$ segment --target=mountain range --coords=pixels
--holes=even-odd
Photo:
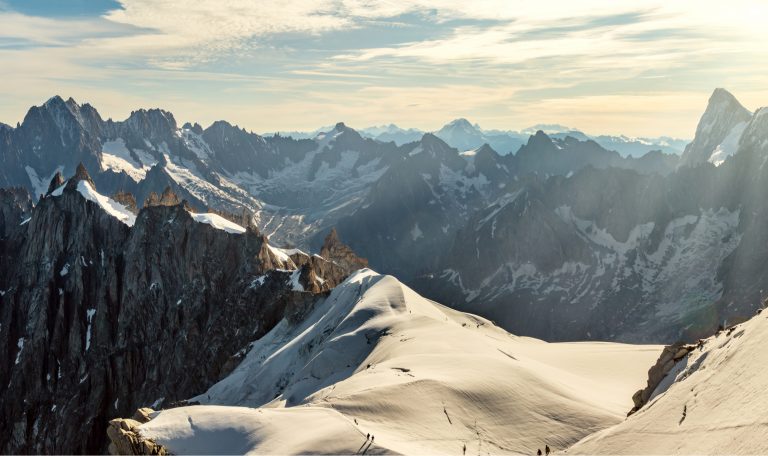
[[[526,143],[527,139],[539,130],[554,138],[563,139],[569,136],[584,141],[593,140],[606,149],[615,151],[624,156],[640,157],[651,151],[660,151],[666,154],[681,154],[689,141],[665,136],[653,138],[604,135],[589,135],[581,131],[557,124],[540,124],[517,131],[509,130],[486,130],[464,118],[460,118],[452,121],[432,133],[452,147],[465,151],[476,149],[486,144],[503,155],[516,153],[519,148]],[[384,142],[393,142],[398,146],[417,141],[427,132],[416,128],[401,128],[394,124],[363,128],[358,130],[362,136]],[[291,131],[279,134],[299,139],[312,139],[333,127],[329,126],[309,132]]]
[[[0,383],[8,385],[0,400],[0,453],[91,453],[107,451],[107,433],[114,450],[131,453],[279,451],[291,440],[290,452],[418,453],[463,451],[534,452],[542,434],[554,433],[552,446],[592,452],[664,451],[674,440],[644,447],[625,444],[680,410],[679,428],[685,430],[721,402],[696,398],[695,388],[721,394],[761,344],[761,315],[739,325],[762,307],[767,248],[768,107],[749,112],[726,90],[716,89],[691,142],[680,156],[653,150],[637,158],[606,149],[593,139],[553,133],[554,126],[541,126],[513,154],[500,154],[488,144],[462,151],[431,132],[402,145],[370,139],[341,123],[310,138],[257,135],[220,120],[207,128],[188,123],[179,127],[171,113],[156,109],[134,111],[125,121],[104,120],[92,106],[56,97],[31,110],[16,127],[0,126],[0,319]],[[721,426],[753,432],[760,423],[737,423],[735,409],[722,416]],[[667,348],[598,342],[552,343],[571,340],[673,344]],[[722,448],[737,435],[729,433],[713,443]],[[621,366],[622,376],[607,375],[605,366]],[[743,383],[743,389],[759,391],[760,381]],[[510,430],[509,416],[520,426]]]
[[[94,107],[57,97],[31,109],[18,126],[0,128],[0,152],[6,165],[0,174],[0,186],[22,186],[36,196],[44,193],[56,171],[71,175],[82,161],[103,194],[131,193],[139,206],[168,187],[194,209],[233,212],[260,229],[276,246],[317,250],[333,226],[351,247],[380,272],[393,274],[428,297],[489,317],[508,330],[551,340],[595,339],[669,342],[711,330],[722,320],[752,310],[763,277],[753,258],[760,247],[759,225],[765,209],[757,190],[738,191],[747,182],[762,182],[762,167],[749,165],[763,157],[762,111],[750,114],[725,89],[715,90],[692,143],[681,156],[654,151],[639,157],[623,156],[590,139],[555,133],[561,126],[543,126],[527,139],[514,154],[501,155],[488,144],[466,151],[452,147],[440,135],[456,142],[478,128],[463,119],[403,145],[368,138],[342,123],[309,139],[259,135],[219,120],[207,128],[187,123],[180,127],[171,113],[156,109],[135,111],[124,121],[103,120]]]
[[[583,141],[592,140],[606,149],[615,151],[624,156],[640,157],[651,151],[660,151],[666,154],[681,154],[688,141],[664,136],[655,138],[637,138],[625,136],[597,135],[589,135],[578,130],[559,125],[537,125],[517,131],[507,130],[486,130],[462,117],[448,123],[433,133],[451,146],[462,151],[476,149],[486,144],[503,155],[516,153],[520,147],[524,145],[529,137],[538,131],[542,131],[553,138],[564,139],[569,136]],[[427,132],[412,128],[404,129],[391,124],[386,126],[365,128],[360,130],[361,135],[385,142],[394,141],[398,146],[417,140]],[[297,133],[302,137],[314,137],[314,135]]]

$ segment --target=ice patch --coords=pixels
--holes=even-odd
[[[156,163],[156,159],[144,164],[136,162],[125,144],[124,138],[119,138],[115,140],[105,142],[102,146],[101,163],[101,167],[103,171],[111,170],[117,173],[123,172],[136,182],[139,182],[145,178],[147,171]]]
[[[56,167],[52,173],[47,178],[44,176],[40,177],[34,168],[29,166],[25,166],[26,172],[29,178],[35,193],[31,196],[35,197],[46,194],[49,184],[57,172],[62,172],[65,166],[61,165]]]
[[[716,166],[720,166],[729,157],[733,155],[737,152],[740,139],[748,124],[747,122],[741,122],[733,127],[722,143],[717,146],[709,158],[708,161]]]
[[[251,285],[250,283],[249,288],[254,289],[261,286],[265,283],[266,277],[266,275],[261,275],[252,280]]]
[[[86,343],[85,350],[88,351],[90,346],[91,336],[92,324],[92,320],[96,310],[96,309],[91,308],[93,309],[88,309],[86,313],[87,315],[87,322]]]
[[[212,226],[217,229],[225,231],[232,234],[242,234],[246,232],[246,229],[241,226],[230,221],[214,213],[190,213],[190,214],[194,220],[200,223],[204,223]]]
[[[417,222],[413,227],[410,232],[412,240],[415,241],[423,237],[423,233],[420,228]]]
[[[292,289],[292,290],[297,291],[303,292],[305,290],[299,279],[301,274],[301,269],[296,269],[298,270],[293,271],[291,275],[290,282]]]
[[[15,365],[19,365],[21,355],[23,351],[24,345],[24,338],[22,337],[20,338],[19,338],[17,342],[17,346],[19,350],[16,357],[15,361]]]

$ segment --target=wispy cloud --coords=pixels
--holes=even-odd
[[[431,129],[453,116],[467,116],[487,127],[518,128],[542,121],[567,123],[598,132],[691,135],[698,111],[713,86],[726,86],[755,98],[767,93],[762,76],[768,69],[768,5],[762,0],[695,1],[521,0],[262,0],[197,0],[117,0],[120,6],[103,14],[50,17],[22,13],[0,0],[0,63],[5,91],[0,93],[0,117],[8,122],[18,118],[25,107],[55,93],[82,94],[99,106],[109,106],[117,116],[143,102],[180,109],[195,121],[226,116],[255,130],[306,128],[352,118],[361,124],[393,121]]]

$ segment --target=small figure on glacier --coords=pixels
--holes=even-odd
[[[546,456],[550,456],[549,455],[551,451],[549,446],[547,445],[545,445],[545,452]]]
[[[537,449],[537,456],[542,456],[542,452],[541,449]]]

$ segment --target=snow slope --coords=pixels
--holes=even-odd
[[[234,372],[193,400],[204,405],[162,411],[140,431],[175,453],[349,453],[460,454],[464,445],[470,453],[531,453],[547,443],[554,448],[565,448],[592,432],[620,422],[631,407],[631,394],[644,384],[648,367],[656,360],[662,347],[599,343],[552,344],[508,334],[485,319],[455,311],[421,297],[391,276],[383,276],[367,269],[356,272],[313,309],[302,323],[292,324],[284,320],[263,338],[251,344],[247,357]],[[375,435],[375,443],[365,442],[368,433]]]
[[[77,190],[84,198],[97,204],[106,212],[110,215],[116,218],[125,224],[132,227],[137,217],[132,213],[126,207],[110,198],[99,193],[86,181],[80,180],[77,185]],[[56,192],[51,193],[56,197]]]
[[[218,215],[213,213],[190,213],[190,215],[195,221],[213,226],[214,228],[225,231],[232,234],[242,234],[246,232],[245,228]]]
[[[765,373],[765,367],[768,363],[768,315],[764,312],[746,322],[706,340],[702,347],[691,352],[680,362],[654,392],[649,403],[621,424],[592,435],[568,450],[568,454],[768,454],[768,395],[768,377]]]

